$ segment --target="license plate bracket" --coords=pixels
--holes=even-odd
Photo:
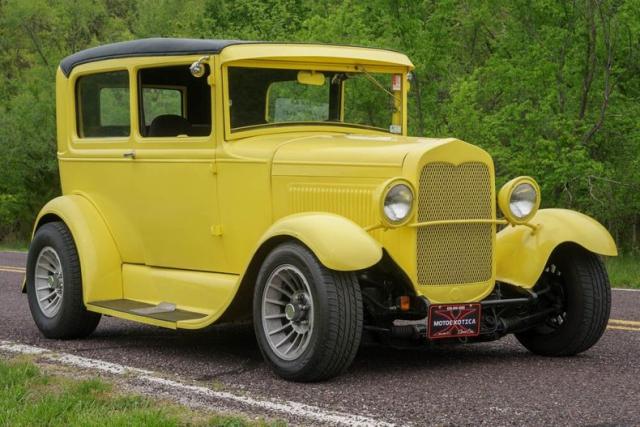
[[[430,339],[461,338],[478,336],[480,332],[481,310],[481,304],[477,303],[464,303],[460,304],[449,304],[431,305],[429,309],[429,313],[427,321],[428,337]]]

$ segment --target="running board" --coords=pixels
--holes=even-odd
[[[175,308],[175,304],[163,302],[157,305],[150,304],[132,300],[124,299],[118,299],[116,300],[110,300],[91,302],[88,304],[90,305],[128,314],[145,318],[149,318],[165,322],[175,322],[205,318],[207,314],[198,313]]]

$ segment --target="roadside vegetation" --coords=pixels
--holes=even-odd
[[[240,417],[236,417],[201,413],[183,407],[149,399],[142,396],[118,393],[111,384],[98,379],[76,380],[60,376],[52,376],[42,372],[36,365],[27,361],[9,360],[0,359],[0,426],[14,427],[25,426],[161,426],[165,427],[176,426],[246,427],[255,426],[283,426],[283,423],[269,424],[251,421]]]
[[[640,256],[628,254],[624,254],[620,256],[608,258],[606,261],[607,270],[609,274],[611,285],[614,287],[640,289]]]
[[[596,217],[611,231],[619,246],[627,253],[640,250],[640,84],[640,10],[637,0],[532,1],[522,0],[459,1],[321,0],[79,0],[71,2],[48,0],[0,0],[0,240],[19,241],[27,240],[37,211],[59,191],[56,151],[55,108],[55,73],[60,59],[76,51],[106,43],[155,36],[342,43],[388,48],[408,53],[416,67],[410,94],[409,134],[439,137],[455,136],[483,147],[494,156],[499,186],[513,176],[532,175],[542,186],[542,207],[563,207],[577,210]],[[612,265],[612,269],[635,266],[636,256]]]
[[[0,241],[0,251],[13,251],[24,252],[28,250],[28,245],[29,245],[26,241],[22,241],[8,240]]]

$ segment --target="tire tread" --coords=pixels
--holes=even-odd
[[[66,263],[62,268],[65,274],[63,300],[58,319],[38,319],[37,313],[33,315],[41,332],[48,338],[61,339],[69,339],[82,338],[91,334],[96,328],[101,318],[100,314],[87,311],[84,305],[83,296],[81,267],[74,239],[68,227],[62,222],[57,221],[45,224],[37,230],[34,242],[38,240],[38,233],[52,239],[56,235],[61,239],[62,248],[54,248],[60,252],[61,262]],[[28,264],[28,274],[31,275],[35,265],[35,257],[41,248],[30,248]],[[39,310],[36,303],[30,301],[31,311]]]
[[[256,305],[261,299],[260,291],[262,284],[258,283],[254,297],[254,327],[264,358],[281,377],[290,380],[304,382],[322,381],[333,377],[345,371],[350,365],[355,357],[361,341],[363,318],[362,298],[358,281],[355,273],[335,271],[324,267],[307,247],[295,242],[286,242],[275,248],[264,262],[258,281],[269,275],[265,267],[280,256],[296,256],[310,271],[314,271],[319,279],[315,286],[321,286],[326,298],[326,326],[325,331],[315,350],[303,356],[295,363],[297,367],[293,369],[284,369],[274,361],[267,343],[263,344],[261,321],[255,318],[261,312]]]
[[[573,285],[578,286],[582,301],[582,316],[578,325],[571,332],[570,337],[563,341],[555,337],[537,334],[534,329],[516,335],[517,339],[528,349],[534,353],[547,356],[570,356],[578,354],[587,350],[597,343],[606,328],[610,314],[611,300],[611,293],[609,280],[604,264],[599,256],[575,245],[558,248],[554,254],[560,262],[571,268],[575,280]]]

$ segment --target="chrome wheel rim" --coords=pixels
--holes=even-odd
[[[267,280],[262,296],[262,325],[265,337],[272,351],[280,358],[286,360],[296,360],[307,348],[313,333],[313,299],[309,284],[303,273],[296,266],[286,264],[278,267],[273,271]]]
[[[53,317],[59,312],[62,302],[63,296],[64,280],[61,261],[57,253],[52,247],[46,246],[40,252],[36,260],[35,273],[35,292],[39,307],[44,316],[49,318]]]

